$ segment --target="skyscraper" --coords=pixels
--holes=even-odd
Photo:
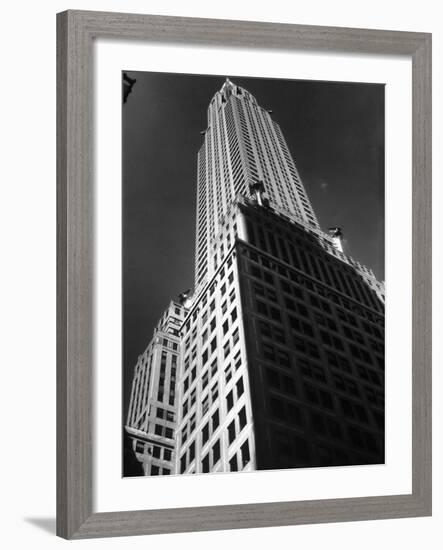
[[[322,232],[279,126],[250,93],[227,79],[210,103],[204,141],[198,155],[195,285],[193,296],[182,298],[179,333],[174,334],[178,367],[173,403],[165,394],[158,400],[159,378],[141,376],[142,366],[135,373],[127,424],[139,460],[151,464],[149,434],[159,432],[158,445],[167,448],[161,411],[168,404],[174,445],[167,468],[174,473],[189,473],[377,463],[384,461],[384,288],[369,270],[342,252],[340,227]],[[135,426],[134,408],[145,422]],[[145,473],[161,473],[158,463],[154,470],[145,467]]]
[[[207,127],[203,144],[198,154],[197,213],[196,264],[195,277],[195,285],[196,291],[212,275],[217,264],[217,256],[210,253],[210,245],[218,232],[222,220],[235,197],[241,194],[249,197],[249,186],[252,182],[263,181],[270,202],[295,221],[319,230],[319,226],[295,165],[278,124],[272,120],[270,112],[259,106],[255,98],[246,90],[234,84],[228,78],[221,89],[213,97],[208,108]]]
[[[174,471],[175,465],[175,447],[174,436],[176,424],[176,392],[180,341],[179,330],[183,321],[184,309],[179,303],[171,302],[156,326],[154,330],[153,336],[146,349],[138,358],[134,371],[133,386],[129,408],[126,430],[132,441],[132,450],[143,467],[144,475],[167,475]]]

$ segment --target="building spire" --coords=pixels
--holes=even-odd
[[[222,94],[224,92],[232,92],[235,86],[233,82],[228,78],[230,77],[226,77],[222,87],[221,90]]]

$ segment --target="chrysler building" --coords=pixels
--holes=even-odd
[[[321,229],[279,125],[248,91],[228,79],[210,101],[203,143],[198,154],[195,271],[195,289],[173,299],[154,330],[152,339],[136,364],[126,427],[136,457],[142,465],[145,475],[181,474],[384,463],[384,286],[369,269],[342,252],[340,227]]]

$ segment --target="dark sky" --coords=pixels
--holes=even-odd
[[[128,76],[137,80],[123,108],[123,355],[124,413],[126,413],[134,365],[151,338],[154,325],[171,299],[193,285],[197,153],[203,140],[200,131],[206,128],[206,111],[211,98],[222,85],[227,75],[217,76],[138,72],[127,71]],[[272,116],[280,125],[322,229],[337,225],[343,228],[346,252],[362,263],[372,268],[381,281],[384,276],[384,85],[253,78],[246,78],[229,75],[232,80],[252,93],[260,105],[273,111]]]

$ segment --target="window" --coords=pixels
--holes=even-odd
[[[208,394],[202,402],[202,416],[204,416],[209,409],[209,397]]]
[[[256,295],[263,296],[265,296],[265,288],[263,285],[256,283],[252,284],[256,294]],[[258,304],[258,301],[257,302]]]
[[[279,310],[273,307],[269,307],[270,311],[271,318],[275,321],[281,322],[281,316]]]
[[[211,346],[210,344],[211,349],[211,353],[215,351],[217,346],[217,344],[216,337],[214,337],[211,342]]]
[[[217,359],[214,359],[212,363],[210,368],[211,370],[211,375],[210,373],[211,378],[216,374],[217,370]]]
[[[228,394],[226,398],[227,406],[227,411],[229,412],[232,408],[234,403],[233,396],[233,391],[231,390]]]
[[[209,455],[207,454],[202,460],[202,469],[203,473],[207,473],[210,471],[209,460]]]
[[[285,409],[284,404],[282,400],[275,397],[272,397],[270,401],[270,405],[271,411],[272,416],[277,419],[282,420],[285,418]]]
[[[354,396],[359,396],[360,394],[358,387],[355,381],[346,377],[346,378],[339,374],[335,373],[333,375],[333,381],[336,388],[340,390],[348,393]]]
[[[285,343],[285,338],[283,330],[274,326],[273,329],[273,334],[276,341],[280,343]]]
[[[189,355],[188,355],[185,360],[184,370],[186,371],[189,367],[189,363],[190,359],[189,360]],[[186,343],[185,345],[186,349],[188,349],[188,345]]]
[[[280,387],[281,391],[289,395],[294,395],[296,392],[294,383],[293,378],[285,375],[281,375]]]
[[[216,382],[212,387],[210,391],[211,391],[211,395],[212,405],[218,397],[218,385]]]
[[[195,457],[195,441],[194,441],[190,444],[189,449],[189,462],[193,462],[192,461]]]
[[[226,384],[231,380],[232,376],[232,374],[231,365],[229,364],[225,369],[224,374],[225,372],[225,382]]]
[[[169,461],[171,460],[172,454],[171,450],[167,449],[164,449],[163,455],[163,459]]]
[[[250,461],[250,456],[249,445],[248,440],[246,440],[241,447],[241,451],[242,465],[243,467],[247,465]]]
[[[228,429],[228,436],[229,444],[230,444],[234,441],[236,436],[235,419],[229,424]]]
[[[203,327],[207,321],[208,317],[208,313],[209,312],[205,311],[202,316],[201,323]]]
[[[218,439],[215,444],[212,446],[212,450],[213,466],[217,463],[220,458],[220,442]]]
[[[295,436],[293,439],[294,443],[294,447],[296,456],[298,462],[305,463],[309,460],[310,454],[308,443],[306,440],[299,436]]]
[[[229,460],[230,470],[230,471],[235,472],[233,471],[238,471],[237,456],[235,455]]]
[[[342,398],[340,400],[343,411],[348,418],[355,419],[367,424],[369,420],[365,408],[358,403]]]
[[[278,455],[279,459],[286,460],[292,456],[293,452],[290,440],[287,433],[283,431],[277,431],[275,434],[275,446],[278,451]]]
[[[329,364],[334,367],[349,373],[351,372],[351,368],[349,363],[347,359],[346,358],[328,351],[326,353],[328,360]]]
[[[266,375],[267,381],[270,387],[273,388],[279,389],[280,385],[279,376],[277,371],[273,369],[267,368],[266,371]]]
[[[303,426],[303,420],[302,413],[299,407],[293,403],[291,402],[287,402],[287,411],[290,421],[295,424],[299,426]]]
[[[225,358],[229,355],[230,349],[230,344],[228,340],[223,347],[224,353],[224,358]]]
[[[341,438],[342,436],[340,424],[334,419],[329,417],[326,417],[326,422],[328,430],[329,433],[335,438]]]
[[[144,443],[140,441],[136,441],[136,452],[139,453],[143,453],[144,451]]]
[[[302,375],[309,378],[322,382],[326,382],[326,377],[325,372],[321,366],[315,363],[312,363],[307,360],[301,358],[296,360],[301,369]]]
[[[251,264],[250,267],[250,273],[255,277],[261,279],[261,270],[257,267],[256,266]]]
[[[364,392],[368,400],[371,404],[371,406],[375,406],[382,407],[384,406],[384,397],[383,393],[375,390],[375,389],[368,387],[364,386]]]
[[[244,390],[244,385],[242,377],[241,377],[236,384],[237,394],[237,398],[240,398],[242,394],[243,396]]]
[[[230,313],[231,317],[231,322],[234,322],[237,318],[237,311],[235,306]]]
[[[203,428],[202,431],[202,445],[205,445],[209,438],[209,423],[207,422]]]
[[[314,430],[317,434],[325,435],[326,433],[326,428],[324,418],[320,414],[316,413],[315,413],[311,415],[312,423]]]
[[[209,373],[207,370],[202,377],[202,392],[205,389],[209,381]]]
[[[246,410],[244,405],[243,408],[239,411],[239,416],[240,432],[246,425],[247,421],[246,414]]]
[[[289,321],[292,329],[305,335],[312,337],[314,336],[313,331],[311,325],[291,315],[289,317]]]
[[[260,331],[262,336],[268,338],[272,339],[272,331],[271,326],[267,323],[263,321],[260,321],[259,324]]]
[[[275,359],[275,351],[273,346],[269,344],[265,343],[262,344],[263,354],[266,360],[274,361]]]
[[[196,346],[194,346],[191,351],[191,360],[195,359],[196,355]]]
[[[343,350],[343,346],[342,341],[338,338],[324,331],[320,332],[323,343],[327,345],[335,347],[336,349],[341,351]],[[350,348],[354,347],[356,346],[350,346],[352,347]]]
[[[189,431],[191,432],[195,429],[196,421],[196,413],[194,413],[191,417],[189,421]]]
[[[234,347],[237,342],[238,342],[239,338],[239,330],[240,329],[236,328],[233,333],[232,336],[232,341]]]
[[[219,425],[219,413],[217,409],[213,414],[211,418],[212,422],[212,431],[215,431]]]
[[[256,303],[258,313],[259,313],[266,316],[267,314],[267,309],[266,304],[260,301],[258,299]]]
[[[159,475],[159,467],[155,465],[152,465],[151,468],[151,475]]]
[[[330,393],[320,389],[315,388],[312,386],[306,384],[305,387],[306,396],[310,402],[316,404],[320,404],[324,407],[333,410],[333,401]]]
[[[285,281],[280,281],[280,285],[283,291],[288,293],[289,295],[291,292],[291,286]]]

